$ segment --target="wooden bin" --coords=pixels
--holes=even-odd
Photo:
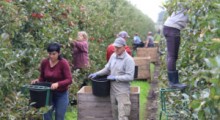
[[[134,79],[147,79],[151,78],[150,73],[150,57],[134,57],[133,60],[134,58],[135,66],[138,66],[138,69],[137,78]]]
[[[139,57],[150,57],[150,62],[158,62],[158,56],[159,58],[158,51],[158,47],[153,47],[149,48],[137,48],[137,52],[136,56]]]
[[[92,90],[91,86],[83,86],[77,93],[77,99],[78,105],[77,103],[78,115],[78,119],[76,120],[113,120],[112,115],[111,108],[110,97],[97,97],[92,94]],[[140,88],[138,87],[131,87],[131,92],[130,96],[131,102],[131,110],[130,119],[128,120],[139,120],[139,100]]]

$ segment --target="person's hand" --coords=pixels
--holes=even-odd
[[[94,74],[91,74],[87,77],[92,79],[98,76],[97,75],[97,74],[93,73]]]
[[[31,84],[39,83],[38,82],[40,81],[37,79],[33,80],[32,79]]]
[[[51,89],[54,90],[58,88],[59,86],[59,84],[58,83],[54,83],[51,85]]]
[[[107,76],[107,79],[113,81],[117,80],[116,79],[115,76],[111,75]]]

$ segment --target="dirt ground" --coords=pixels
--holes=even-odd
[[[146,109],[145,120],[158,120],[159,116],[158,114],[159,100],[159,88],[158,84],[159,80],[158,82],[159,70],[159,65],[155,65],[155,70],[153,80],[152,79],[150,86],[151,84],[151,86],[148,97],[147,100],[148,98]]]

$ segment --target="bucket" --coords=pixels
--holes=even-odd
[[[52,96],[51,92],[52,92],[50,88],[51,87],[51,83],[47,82],[39,82],[41,83],[36,83],[28,86],[30,94],[30,100],[31,106],[36,107],[34,108],[38,108],[50,105],[52,104]],[[32,104],[33,103],[35,104]]]
[[[105,97],[110,95],[110,82],[107,78],[107,76],[101,76],[91,79],[92,81],[92,91],[95,96],[101,97]]]

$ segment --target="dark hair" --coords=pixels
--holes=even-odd
[[[56,51],[56,52],[60,53],[61,45],[58,43],[50,43],[47,48],[47,52],[52,52]],[[61,54],[60,56],[59,54],[58,59],[61,60],[62,58]]]

